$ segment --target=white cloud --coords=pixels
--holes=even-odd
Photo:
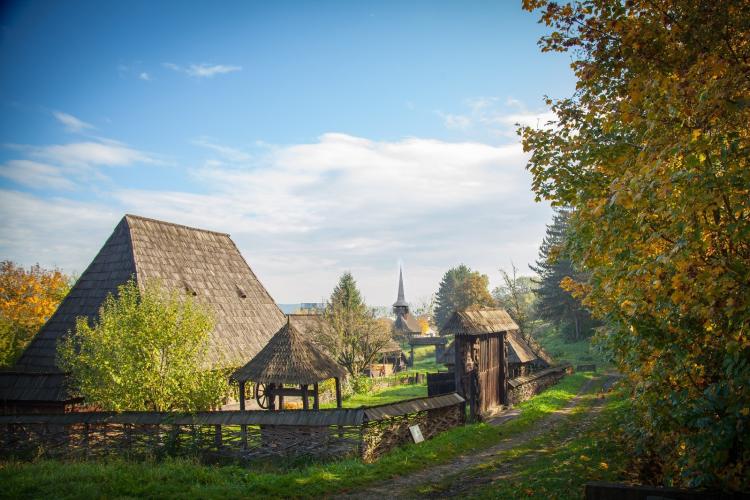
[[[375,141],[345,134],[329,133],[312,143],[276,147],[244,164],[217,163],[194,170],[192,175],[206,194],[129,189],[112,193],[115,200],[132,212],[231,233],[255,270],[260,271],[273,296],[282,301],[315,300],[328,293],[342,270],[351,269],[371,302],[387,304],[392,291],[379,287],[390,279],[391,266],[403,257],[423,279],[413,278],[412,298],[432,293],[445,269],[462,261],[498,279],[497,268],[512,261],[522,265],[533,261],[549,215],[549,207],[533,203],[528,173],[524,170],[526,158],[519,144],[494,146],[473,142],[456,143],[410,137],[399,141]]]
[[[65,176],[63,171],[59,167],[27,160],[11,160],[0,166],[0,176],[4,177],[20,184],[33,188],[43,188],[60,189],[65,190],[74,188],[75,184]]]
[[[55,118],[61,123],[62,123],[69,132],[81,132],[87,129],[95,129],[94,126],[79,119],[72,115],[58,111],[53,111],[52,113]]]
[[[498,97],[477,97],[464,100],[464,106],[469,109],[467,114],[451,114],[440,111],[436,112],[442,119],[445,127],[449,129],[457,129],[466,131],[471,128],[475,131],[489,132],[493,136],[497,136],[509,138],[516,138],[516,125],[544,128],[548,126],[548,122],[556,120],[556,116],[551,110],[530,110],[519,100],[512,98],[507,98],[503,104]]]
[[[494,284],[500,279],[497,270],[514,262],[522,268],[534,260],[551,212],[547,205],[533,203],[529,175],[524,168],[527,157],[517,142],[499,146],[472,141],[454,142],[412,137],[393,141],[374,140],[341,133],[328,133],[309,143],[285,145],[256,144],[247,152],[205,137],[193,141],[213,156],[174,184],[183,186],[192,181],[193,188],[162,190],[110,188],[100,183],[92,192],[101,202],[80,203],[63,198],[44,199],[27,193],[0,191],[0,254],[22,262],[62,266],[68,270],[83,270],[125,212],[231,233],[250,265],[278,302],[316,301],[328,295],[343,271],[352,270],[366,298],[373,304],[390,304],[395,298],[398,261],[404,261],[407,283],[407,298],[411,300],[434,293],[445,270],[462,262],[489,275]],[[6,162],[0,169],[28,186],[35,182],[21,175],[24,168],[56,188],[65,189],[65,179],[78,180],[83,173],[100,167],[156,162],[155,156],[109,140],[37,147],[15,147],[28,158]]]
[[[246,162],[252,160],[252,155],[239,149],[219,144],[206,137],[201,137],[194,140],[193,143],[199,146],[213,151],[219,154],[222,159],[233,162]]]
[[[216,75],[240,71],[243,70],[241,66],[232,65],[212,64],[203,63],[201,64],[191,64],[188,66],[182,66],[169,62],[163,63],[164,67],[175,71],[184,73],[194,77],[203,78],[211,78]]]
[[[139,79],[146,81],[150,81],[151,80],[151,76],[146,72],[141,72],[139,75]]]
[[[99,250],[121,216],[118,210],[102,204],[77,202],[60,198],[44,199],[25,193],[0,189],[0,254],[23,265],[39,264],[49,267],[59,267],[68,272],[80,274]]]
[[[137,163],[160,163],[155,157],[147,153],[129,147],[119,142],[105,140],[101,142],[90,141],[58,145],[36,146],[16,146],[16,148],[26,152],[29,156],[46,161],[68,166],[125,166]]]
[[[469,128],[472,124],[472,120],[468,116],[445,113],[436,110],[436,114],[442,118],[444,126],[449,129],[456,129],[465,130]]]

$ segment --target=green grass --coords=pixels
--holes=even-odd
[[[561,335],[553,325],[540,322],[534,332],[534,337],[545,350],[558,362],[566,361],[576,366],[580,364],[597,364],[597,369],[601,368],[604,369],[611,368],[611,364],[598,352],[592,347],[590,339],[581,340],[576,342],[569,342]]]
[[[260,470],[235,466],[205,466],[189,460],[169,460],[157,463],[116,460],[95,462],[64,462],[45,460],[30,463],[8,462],[0,463],[0,497],[15,498],[98,498],[127,497],[172,498],[198,497],[202,498],[251,497],[306,497],[328,495],[344,491],[352,491],[375,482],[443,463],[460,455],[488,447],[515,433],[524,431],[545,415],[562,407],[572,398],[591,375],[575,374],[564,379],[557,385],[519,406],[522,415],[498,429],[483,423],[468,425],[450,430],[424,443],[408,445],[386,454],[375,463],[367,464],[355,458],[324,464],[314,464],[287,470]]]

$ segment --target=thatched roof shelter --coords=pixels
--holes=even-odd
[[[267,344],[253,359],[233,373],[232,380],[238,381],[249,381],[266,383],[297,384],[301,385],[312,384],[333,378],[345,376],[345,370],[333,360],[330,356],[299,332],[289,320],[271,339]]]
[[[40,378],[9,375],[13,380],[7,383],[0,381],[0,404],[16,404],[18,394],[22,395],[26,404],[52,403],[59,404],[70,401],[64,387],[64,376],[56,364],[56,349],[58,341],[74,328],[77,316],[95,319],[105,298],[132,277],[140,284],[155,278],[166,287],[192,295],[215,311],[215,326],[209,340],[208,367],[239,366],[259,352],[272,336],[284,323],[285,317],[240,253],[228,234],[205,230],[127,214],[119,223],[91,263],[77,281],[56,311],[31,342],[13,368],[15,373],[48,374],[42,390],[34,391]],[[11,392],[2,388],[13,385]]]
[[[454,312],[441,329],[441,335],[452,334],[456,336],[474,336],[500,332],[517,331],[519,327],[505,310],[501,308],[469,308],[464,310]]]

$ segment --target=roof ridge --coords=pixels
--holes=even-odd
[[[230,234],[191,226],[184,225],[152,218],[137,215],[133,214],[125,214],[124,219],[136,219],[181,228],[187,229],[192,231],[196,231],[213,234],[230,237]]]

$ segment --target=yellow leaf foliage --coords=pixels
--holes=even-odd
[[[8,366],[12,364],[37,332],[51,316],[70,289],[70,278],[58,270],[46,270],[37,265],[25,269],[9,261],[2,261],[0,265],[0,366]]]

